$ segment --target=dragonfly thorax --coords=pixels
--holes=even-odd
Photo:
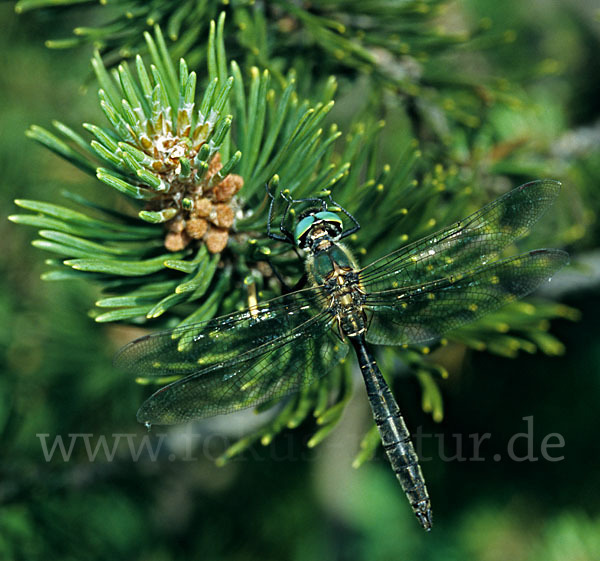
[[[364,309],[366,296],[361,287],[357,265],[349,249],[342,244],[335,242],[324,235],[316,245],[316,251],[307,260],[307,273],[312,284],[322,286],[327,295],[331,314],[336,318],[340,332],[342,336],[356,336],[366,331],[366,323]]]
[[[366,297],[363,291],[360,289],[358,275],[356,271],[352,269],[340,267],[336,264],[333,270],[328,277],[324,285],[330,297],[331,309],[337,320],[340,331],[342,335],[346,335],[351,337],[359,335],[366,331],[366,325],[365,316],[363,308]]]

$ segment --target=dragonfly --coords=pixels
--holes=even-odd
[[[526,233],[556,199],[561,184],[553,180],[537,180],[513,189],[468,217],[386,255],[360,269],[350,249],[341,241],[360,229],[358,221],[331,198],[295,199],[281,192],[287,204],[278,228],[272,223],[275,195],[271,195],[266,232],[270,238],[292,244],[305,255],[306,287],[236,312],[202,322],[144,336],[126,345],[116,356],[117,366],[147,381],[170,382],[153,393],[140,407],[136,418],[144,424],[175,424],[231,412],[279,399],[327,375],[353,347],[360,368],[372,412],[388,460],[421,526],[430,531],[432,524],[431,502],[414,446],[398,405],[377,364],[371,345],[404,345],[426,343],[532,292],[569,262],[568,254],[558,249],[539,249],[502,259],[502,250]],[[298,203],[311,206],[301,213],[290,212]],[[285,227],[293,215],[292,230]]]

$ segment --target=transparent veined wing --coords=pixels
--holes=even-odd
[[[325,375],[346,355],[348,347],[340,341],[331,328],[334,318],[329,312],[323,312],[293,329],[281,334],[275,339],[262,344],[254,350],[237,356],[234,360],[216,364],[172,383],[160,389],[144,402],[137,414],[138,421],[149,424],[174,424],[235,411],[285,396]]]
[[[241,356],[277,339],[304,324],[327,308],[328,304],[323,290],[317,286],[291,293],[260,304],[255,307],[206,321],[144,336],[130,343],[121,349],[115,358],[115,366],[143,379],[157,379],[156,383],[208,369],[214,366],[237,360]]]
[[[366,336],[367,341],[375,344],[398,345],[430,341],[455,328],[472,321],[508,303],[528,294],[569,262],[568,254],[560,250],[545,249],[537,250],[426,283],[410,285],[401,288],[367,293],[365,307],[371,317]]]
[[[375,292],[423,283],[446,277],[458,272],[475,268],[497,259],[502,249],[516,239],[523,236],[555,200],[560,190],[560,182],[552,180],[539,180],[522,185],[493,201],[470,216],[450,226],[378,259],[361,270],[360,277],[363,288],[366,292]]]

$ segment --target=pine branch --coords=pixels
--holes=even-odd
[[[204,49],[207,71],[197,75],[182,58],[177,68],[159,27],[145,37],[149,58],[136,57],[134,72],[125,61],[110,70],[98,51],[91,62],[98,80],[100,104],[110,126],[84,123],[84,135],[61,123],[54,122],[55,133],[33,125],[27,135],[119,193],[133,212],[123,213],[67,192],[66,196],[82,210],[39,201],[17,200],[16,204],[32,213],[11,216],[12,221],[40,229],[35,246],[55,254],[45,280],[89,279],[100,285],[104,293],[92,314],[97,322],[114,322],[191,325],[248,305],[251,297],[266,299],[279,294],[280,288],[272,267],[293,283],[302,275],[302,264],[286,245],[276,244],[266,236],[267,206],[265,183],[288,191],[296,198],[328,192],[358,219],[363,228],[348,241],[357,255],[372,260],[471,213],[487,199],[471,187],[479,168],[467,159],[436,160],[443,146],[439,141],[419,142],[418,127],[405,126],[388,132],[383,121],[366,114],[354,122],[346,136],[330,119],[337,83],[332,77],[320,83],[322,92],[304,100],[298,91],[314,85],[292,70],[283,75],[263,40],[255,44],[266,69],[227,60],[225,49],[226,23],[224,14],[210,24]],[[367,34],[384,29],[392,54],[401,56],[406,47],[391,48],[400,29],[387,25],[389,3],[371,3],[370,28],[360,30],[358,3],[329,3],[329,15],[308,13],[287,2],[278,2],[280,24],[288,18],[310,30],[319,48],[335,57],[336,49],[349,48],[345,64],[370,73],[410,97],[417,96],[423,113],[458,152],[465,137],[458,123],[468,124],[468,96],[453,104],[445,102],[441,83],[421,71],[401,81],[389,76],[373,55]],[[475,348],[513,357],[520,350],[560,354],[562,346],[546,332],[550,317],[575,317],[573,311],[551,304],[516,304],[449,335],[447,339]],[[319,427],[308,445],[316,445],[337,425],[352,388],[349,365],[344,365],[295,396],[261,430],[244,438],[222,455],[223,462],[258,440],[266,444],[285,427],[295,428],[312,412]],[[441,395],[436,382],[446,371],[429,359],[432,348],[420,346],[391,351],[415,372],[423,390],[423,408],[439,421],[443,415]],[[442,53],[459,42],[421,29],[425,3],[403,3],[403,25],[414,25],[420,48]],[[240,23],[250,14],[243,8],[234,11],[243,46],[249,43],[250,31]],[[357,459],[357,465],[372,454],[379,441],[368,434]],[[385,135],[394,148],[394,162],[388,164],[379,148]],[[262,14],[254,11],[252,33],[267,33]],[[472,91],[476,85],[456,80],[448,91]],[[344,30],[338,24],[342,7],[348,10]],[[351,46],[343,34],[352,29]],[[468,143],[463,152],[472,155]]]

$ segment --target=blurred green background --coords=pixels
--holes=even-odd
[[[586,561],[600,558],[600,448],[597,435],[600,392],[600,295],[593,275],[599,232],[593,225],[574,251],[582,272],[557,285],[562,301],[582,311],[581,322],[555,321],[551,330],[566,346],[564,357],[521,356],[515,361],[480,353],[463,356],[465,366],[443,382],[446,418],[438,425],[421,411],[419,386],[411,376],[401,380],[395,388],[410,428],[437,436],[423,440],[424,470],[434,507],[434,530],[428,535],[419,528],[382,454],[357,471],[350,464],[371,417],[360,385],[342,423],[316,451],[305,448],[309,429],[284,432],[270,447],[258,447],[221,469],[211,460],[253,420],[252,414],[171,431],[148,434],[134,419],[144,392],[112,368],[111,355],[137,333],[124,327],[100,326],[85,316],[94,289],[80,283],[44,284],[39,278],[44,268],[42,253],[29,245],[34,233],[7,222],[16,198],[57,200],[61,189],[72,185],[92,197],[100,185],[25,138],[24,131],[32,122],[47,126],[53,117],[72,124],[98,114],[94,89],[81,88],[81,77],[89,74],[89,51],[48,51],[43,45],[50,19],[14,16],[12,3],[0,6],[0,168],[2,175],[0,225],[0,559],[280,560],[371,559]],[[533,131],[544,144],[574,135],[586,149],[575,154],[570,176],[586,188],[586,199],[597,210],[600,150],[600,23],[591,3],[573,1],[501,2],[471,0],[462,6],[467,18],[491,17],[499,25],[519,32],[512,46],[489,55],[498,73],[527,86],[531,69],[546,64],[559,70],[557,78],[532,85],[532,93],[546,108]],[[528,416],[533,416],[533,447],[538,457],[544,436],[559,432],[566,446],[550,450],[563,461],[494,461],[494,454],[504,455],[511,436],[526,431]],[[456,453],[456,439],[462,439],[464,457],[471,456],[471,434],[491,434],[481,447],[482,461],[441,460],[439,446],[448,457]],[[90,462],[83,435],[88,435],[92,453],[103,435],[110,449],[116,438],[122,439],[111,462],[102,451]],[[50,447],[59,434],[67,450],[74,441],[70,461],[63,461],[59,450],[46,462],[42,441]],[[134,462],[127,439],[136,449],[145,443],[160,448],[155,461],[145,452]],[[66,36],[81,19],[70,11],[61,22]],[[499,127],[511,127],[499,115]],[[527,452],[522,439],[517,450]]]

